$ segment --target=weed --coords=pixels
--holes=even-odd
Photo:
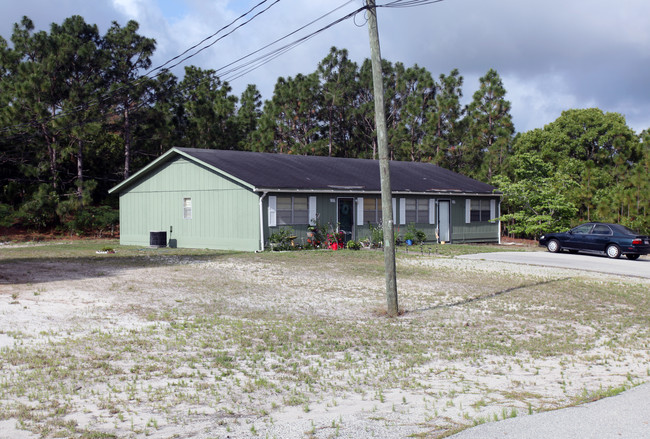
[[[291,406],[310,414],[314,404],[326,404],[328,411],[340,413],[355,399],[371,404],[363,416],[386,422],[397,414],[415,425],[423,419],[451,427],[517,416],[517,407],[560,406],[603,397],[625,390],[650,373],[647,364],[647,285],[631,283],[622,288],[616,281],[554,275],[492,271],[453,257],[468,251],[490,250],[490,246],[430,246],[431,254],[398,254],[401,317],[389,319],[374,311],[384,309],[383,254],[377,251],[341,252],[271,252],[252,254],[173,249],[154,251],[122,246],[111,258],[94,256],[99,244],[80,243],[24,249],[4,249],[0,257],[0,273],[11,281],[23,262],[54,261],[61,266],[50,281],[38,281],[39,305],[50,298],[74,272],[74,290],[85,296],[60,314],[39,320],[45,327],[13,329],[11,313],[0,318],[0,335],[13,343],[1,349],[0,401],[5,401],[0,419],[15,419],[18,426],[39,436],[89,437],[99,425],[115,426],[116,438],[152,434],[169,436],[167,426],[183,424],[190,430],[207,419],[219,419],[216,435],[246,436],[259,435],[252,418],[273,426],[273,416]],[[600,390],[579,392],[588,385],[574,371],[584,367],[595,368],[605,382]],[[34,293],[34,279],[15,280],[14,300]],[[85,409],[93,420],[87,431],[66,422]],[[385,389],[402,391],[401,405],[393,403]],[[339,436],[342,420],[331,424],[330,436]],[[554,365],[563,374],[551,381],[548,365]],[[497,390],[484,384],[489,377],[503,383]],[[631,372],[621,379],[620,366]]]

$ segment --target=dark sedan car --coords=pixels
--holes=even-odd
[[[644,235],[640,235],[627,227],[615,224],[601,223],[585,223],[566,232],[550,233],[542,235],[539,240],[540,245],[546,246],[549,251],[555,253],[565,250],[575,253],[580,251],[596,253],[605,253],[611,258],[618,258],[622,253],[629,259],[636,260],[642,255],[650,254],[650,238]]]

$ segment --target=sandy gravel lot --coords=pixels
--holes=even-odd
[[[305,252],[246,254],[119,249],[116,255],[97,255],[91,245],[61,251],[50,245],[40,249],[3,246],[0,255],[0,438],[76,437],[99,438],[267,438],[439,437],[476,424],[558,408],[613,393],[650,379],[649,280],[575,271],[428,255],[398,255],[398,284],[403,315],[393,320],[384,316],[382,259],[376,252]]]

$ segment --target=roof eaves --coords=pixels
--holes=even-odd
[[[266,193],[272,192],[279,193],[319,193],[323,194],[338,193],[367,194],[381,194],[380,190],[353,189],[313,188],[310,189],[262,187],[254,187],[253,192]],[[431,190],[423,192],[416,191],[393,190],[392,195],[424,195],[429,196],[433,195],[440,196],[472,196],[481,197],[494,196],[503,197],[502,193],[498,191],[490,192],[467,192],[455,190]]]

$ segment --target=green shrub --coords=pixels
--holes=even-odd
[[[10,227],[13,223],[15,214],[11,206],[4,204],[0,203],[0,227]]]
[[[381,222],[374,226],[370,223],[368,223],[369,227],[370,234],[369,239],[372,247],[380,247],[383,242],[383,227]]]
[[[407,231],[404,236],[404,239],[413,241],[413,243],[422,244],[426,239],[426,235],[423,231],[416,228],[414,223],[412,223],[407,226]]]
[[[324,225],[320,224],[316,221],[308,227],[308,233],[306,247],[309,248],[321,248],[327,239],[327,230]]]
[[[276,251],[283,251],[296,249],[292,242],[295,237],[295,231],[291,228],[283,228],[285,229],[280,229],[273,233],[269,237],[269,241],[273,250]]]
[[[59,220],[57,213],[57,207],[59,203],[59,196],[46,184],[42,184],[29,200],[23,203],[20,207],[16,215],[16,219],[23,225],[33,229],[43,229],[57,225]]]
[[[100,236],[106,234],[113,234],[115,229],[119,223],[119,211],[108,206],[100,206],[94,207],[83,207],[68,209],[60,209],[61,213],[65,212],[65,219],[63,222],[67,230],[72,233],[83,234],[87,234],[92,233]]]
[[[361,247],[361,245],[359,241],[351,240],[346,243],[347,248],[351,250],[359,250]]]

